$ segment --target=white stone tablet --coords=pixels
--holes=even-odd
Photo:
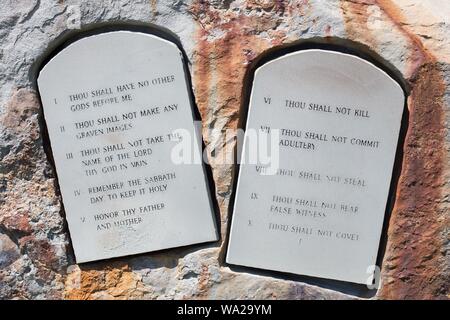
[[[170,155],[180,139],[178,128],[194,136],[194,152],[199,157],[201,153],[201,139],[194,128],[192,107],[181,52],[173,43],[152,35],[137,32],[117,31],[87,37],[73,43],[56,55],[40,72],[38,84],[64,206],[77,262],[83,262],[158,250],[217,240],[217,232],[204,169],[201,164],[175,164]]]
[[[264,64],[255,73],[248,114],[242,160],[238,179],[229,245],[227,263],[364,284],[373,276],[387,203],[405,99],[403,91],[398,83],[376,66],[355,56],[326,50],[306,50],[288,54]],[[248,160],[254,153],[254,135],[261,141],[274,139],[273,150],[279,149],[279,153],[273,153],[270,162]]]

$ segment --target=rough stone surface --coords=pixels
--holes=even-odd
[[[286,1],[258,0],[195,1],[161,0],[106,0],[98,1],[4,0],[0,17],[0,297],[6,299],[43,299],[48,298],[93,299],[253,298],[264,299],[346,299],[361,298],[360,290],[343,284],[245,269],[233,270],[223,264],[224,247],[228,222],[228,206],[232,189],[234,166],[216,162],[235,145],[234,139],[225,139],[224,130],[238,128],[245,89],[248,85],[248,72],[259,58],[270,50],[309,39],[333,44],[344,44],[375,55],[404,80],[409,92],[408,102],[409,120],[394,207],[390,216],[381,273],[381,287],[371,299],[400,298],[450,299],[449,217],[450,201],[449,131],[450,107],[450,4],[444,0],[308,0]],[[204,135],[216,185],[216,195],[221,211],[222,240],[218,243],[75,266],[54,171],[45,149],[46,142],[35,80],[39,65],[53,48],[72,35],[99,24],[114,25],[119,23],[161,26],[177,37],[186,52],[196,101],[202,117]],[[74,29],[79,15],[81,29]]]

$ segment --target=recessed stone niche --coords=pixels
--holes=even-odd
[[[397,174],[393,173],[398,144],[405,103],[405,95],[401,85],[387,73],[372,63],[352,54],[322,49],[305,49],[282,54],[255,69],[246,119],[242,119],[246,130],[240,167],[237,180],[226,261],[230,264],[367,285],[371,285],[379,273],[377,258],[386,212],[392,210],[392,203],[388,203],[395,191]]]
[[[213,241],[218,239],[214,211],[205,169],[201,163],[177,163],[173,153],[174,148],[184,140],[193,145],[193,158],[201,158],[201,138],[194,126],[194,113],[182,53],[174,43],[154,35],[130,31],[111,31],[88,36],[71,43],[48,61],[40,72],[37,81],[57,175],[76,260],[80,263]]]

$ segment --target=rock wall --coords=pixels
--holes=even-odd
[[[284,1],[262,0],[212,0],[208,1],[132,0],[73,1],[65,0],[3,0],[0,16],[0,298],[7,299],[171,299],[176,298],[199,299],[245,298],[268,299],[349,299],[360,298],[383,299],[446,299],[450,298],[449,217],[450,196],[449,154],[450,78],[450,5],[446,0],[309,0]],[[223,131],[239,127],[249,72],[261,56],[272,50],[307,40],[333,44],[343,44],[374,55],[403,80],[409,94],[408,105],[409,116],[395,204],[389,219],[381,273],[381,287],[375,294],[340,283],[245,269],[231,269],[222,262],[229,218],[228,207],[233,186],[234,166],[215,163],[235,143],[233,139],[225,141]],[[82,265],[75,264],[54,171],[46,153],[41,109],[35,82],[39,66],[55,47],[70,37],[95,26],[119,24],[161,26],[178,38],[187,55],[196,103],[202,116],[203,132],[216,186],[216,196],[220,207],[222,240],[216,243],[141,255]]]

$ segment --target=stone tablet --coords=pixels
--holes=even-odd
[[[400,85],[379,68],[355,56],[324,50],[306,50],[285,55],[261,66],[255,73],[247,120],[243,157],[238,179],[227,260],[231,264],[247,266],[364,284],[373,276],[391,180],[405,98]],[[249,133],[257,131],[261,134],[271,135],[279,149],[279,163],[273,156],[271,165],[245,162],[249,155]]]
[[[178,129],[187,130],[194,138],[194,153],[201,154],[201,139],[194,128],[193,115],[181,53],[173,43],[152,35],[137,32],[117,31],[87,37],[75,42],[56,55],[40,72],[38,84],[67,219],[77,262],[84,262],[157,250],[217,240],[217,233],[204,168],[199,164],[175,164],[171,158],[173,148],[180,140]]]

